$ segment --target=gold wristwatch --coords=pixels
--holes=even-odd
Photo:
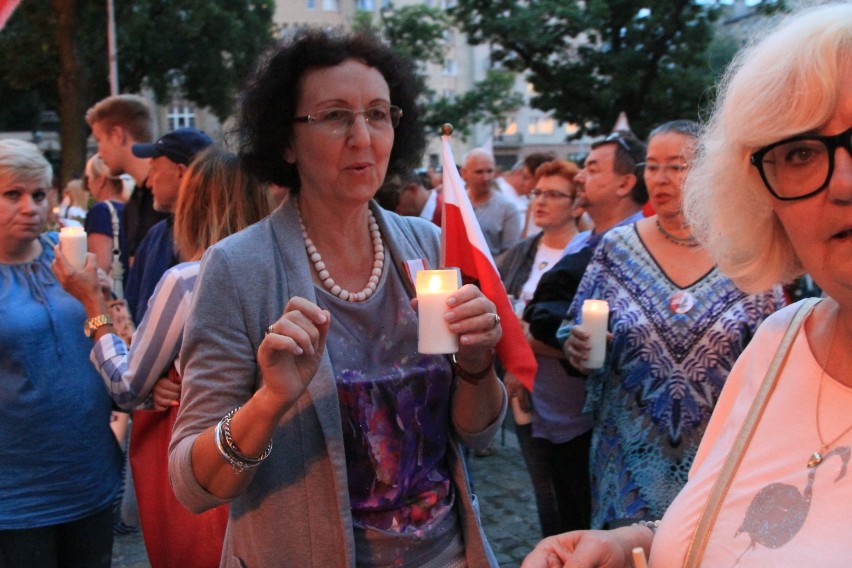
[[[105,325],[112,325],[113,323],[111,317],[106,314],[100,314],[100,315],[87,319],[84,324],[84,334],[88,337],[92,337],[99,328]]]

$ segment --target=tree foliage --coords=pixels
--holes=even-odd
[[[272,16],[275,5],[272,1],[230,0],[115,0],[120,91],[140,92],[143,87],[151,88],[158,103],[166,103],[176,92],[199,107],[206,107],[223,119],[231,113],[235,91],[260,54],[272,41]],[[60,115],[62,144],[62,181],[79,172],[85,157],[86,127],[83,116],[85,109],[109,94],[106,30],[107,26],[106,0],[55,0],[51,2],[23,1],[0,35],[0,92],[31,116],[14,117],[0,113],[1,127],[13,126],[37,130],[40,111],[53,110]]]
[[[453,97],[438,95],[429,85],[426,70],[426,64],[443,65],[448,49],[445,36],[452,23],[445,11],[423,4],[398,7],[392,6],[381,11],[379,26],[373,24],[371,14],[363,12],[356,18],[355,29],[370,29],[383,37],[391,47],[417,63],[419,68],[418,78],[423,96],[421,102],[424,124],[432,131],[439,132],[442,124],[449,122],[453,124],[455,133],[462,138],[466,138],[477,123],[502,123],[507,112],[523,104],[523,98],[513,91],[514,75],[503,70],[490,70],[484,79],[477,82],[468,90]]]
[[[489,43],[492,47],[492,60],[506,69],[525,74],[537,94],[531,100],[532,106],[551,113],[555,118],[579,126],[578,134],[599,134],[610,129],[621,111],[626,112],[635,132],[645,135],[654,124],[674,118],[698,118],[701,110],[710,100],[709,90],[718,76],[718,62],[712,62],[708,50],[714,35],[714,23],[721,13],[717,3],[684,0],[459,0],[450,14],[473,43]],[[782,0],[763,0],[763,9],[782,8]]]

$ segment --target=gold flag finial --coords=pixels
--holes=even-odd
[[[451,136],[453,132],[453,128],[452,124],[448,123],[444,123],[441,128],[441,132],[443,136]]]

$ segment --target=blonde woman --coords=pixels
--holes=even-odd
[[[87,357],[90,348],[82,330],[86,315],[79,302],[61,289],[50,269],[59,235],[44,231],[50,209],[52,167],[35,145],[17,140],[1,140],[0,145],[0,339],[0,517],[0,566],[11,568],[34,566],[49,568],[67,565],[109,567],[112,542],[112,502],[120,486],[121,453],[109,426],[111,403]]]
[[[115,230],[113,219],[119,220],[119,253],[123,275],[127,269],[127,258],[122,244],[124,240],[124,231],[120,223],[125,201],[123,196],[124,184],[122,177],[112,176],[100,156],[96,154],[87,161],[83,184],[96,202],[87,213],[84,226],[88,237],[88,251],[95,253],[97,266],[114,278],[118,275],[113,266],[115,251],[114,234]]]

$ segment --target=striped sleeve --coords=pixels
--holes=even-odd
[[[199,262],[178,264],[165,272],[149,301],[148,310],[133,336],[132,346],[129,350],[122,340],[115,334],[106,334],[95,343],[90,355],[90,359],[101,376],[113,401],[122,408],[131,409],[143,403],[148,397],[157,381],[168,372],[169,368],[178,356],[182,342],[184,326],[188,316],[193,290],[198,273]]]

